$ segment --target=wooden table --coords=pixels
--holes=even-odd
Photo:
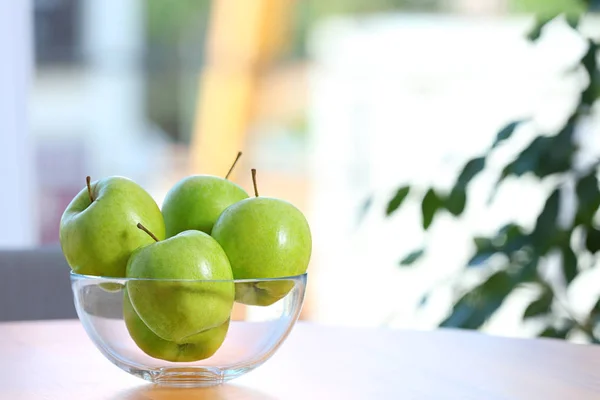
[[[338,328],[299,323],[276,355],[260,368],[230,383],[207,389],[178,389],[159,387],[130,376],[107,361],[95,348],[84,332],[78,321],[56,321],[0,324],[0,399],[12,400],[31,399],[59,400],[77,399],[100,400],[239,399],[378,399],[567,399],[571,400],[600,399],[600,346],[575,345],[553,340],[524,340],[492,337],[473,332],[446,330],[431,332]]]

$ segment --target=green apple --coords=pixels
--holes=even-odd
[[[220,326],[229,319],[234,300],[235,291],[231,267],[225,252],[213,238],[204,232],[196,231],[185,231],[171,238],[140,248],[132,254],[127,265],[126,274],[127,278],[138,278],[127,281],[127,289],[134,308],[146,326],[160,338],[180,344],[187,342],[190,337],[206,330]]]
[[[236,282],[235,287],[236,293],[235,298],[238,303],[249,305],[268,306],[278,301],[287,295],[294,286],[294,280],[284,280],[268,281],[251,282]]]
[[[170,237],[187,230],[198,230],[210,234],[215,221],[225,208],[241,200],[249,197],[244,189],[227,179],[241,154],[239,154],[225,178],[207,175],[196,175],[187,177],[175,184],[167,194],[163,203],[162,210],[166,227],[166,236]]]
[[[312,244],[311,234],[308,222],[302,212],[290,203],[280,199],[257,196],[255,170],[253,170],[256,197],[239,201],[226,209],[216,221],[211,234],[224,250],[229,259],[235,279],[254,279],[286,277],[305,273],[311,256]],[[236,301],[246,304],[266,306],[272,304],[285,296],[293,286],[293,281],[265,281],[254,283],[237,283],[236,288]]]
[[[127,178],[115,176],[92,182],[87,177],[87,186],[77,194],[64,211],[60,223],[59,234],[62,250],[68,263],[75,273],[113,277],[124,277],[128,259],[135,249],[153,243],[153,239],[135,227],[138,222],[150,228],[159,239],[165,239],[165,228],[163,218],[159,208],[151,196],[138,184]]]
[[[171,362],[191,362],[205,359],[211,357],[221,346],[226,336],[228,329],[230,320],[228,319],[219,326],[201,332],[187,338],[187,340],[179,344],[174,342],[165,340],[156,335],[153,331],[148,328],[136,312],[132,305],[126,290],[124,290],[123,305],[123,315],[125,323],[131,337],[141,350],[149,356]]]

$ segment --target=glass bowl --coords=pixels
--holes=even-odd
[[[165,280],[114,278],[81,275],[71,272],[71,281],[76,311],[89,337],[104,356],[122,370],[153,383],[187,387],[216,385],[238,377],[254,369],[269,359],[285,340],[298,318],[302,307],[308,274],[282,278],[221,281]],[[226,301],[214,300],[227,289],[229,294]],[[231,305],[233,291],[236,301]],[[177,333],[176,338],[165,336]],[[131,298],[137,301],[134,308]],[[144,322],[140,316],[145,314]]]

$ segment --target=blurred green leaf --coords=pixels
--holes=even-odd
[[[455,186],[462,189],[465,189],[472,179],[480,173],[485,167],[486,161],[486,157],[479,157],[470,160],[466,163],[458,177]]]
[[[493,245],[491,239],[484,237],[475,237],[473,240],[476,247],[476,251],[469,261],[467,266],[479,266],[485,263],[489,258],[495,254],[497,250]]]
[[[593,219],[596,212],[600,206],[600,191],[595,169],[593,169],[577,181],[575,191],[578,202],[575,220],[576,225],[582,225],[586,226],[590,224]]]
[[[524,312],[523,319],[531,318],[550,313],[554,297],[552,292],[548,286],[544,285],[543,290],[539,298],[530,303]]]
[[[527,173],[535,171],[539,163],[539,159],[546,153],[551,141],[550,137],[538,136],[530,143],[528,147],[523,150],[515,159],[504,168],[501,174],[500,181],[511,175],[516,176],[521,176]]]
[[[466,203],[466,193],[464,189],[458,188],[455,187],[451,192],[449,196],[444,200],[444,206],[452,215],[456,216],[460,215],[464,211]]]
[[[529,243],[529,237],[525,233],[522,227],[518,225],[513,223],[509,223],[501,228],[496,236],[495,241],[499,241],[502,243],[499,247],[501,251],[507,255],[520,249],[524,246]]]
[[[600,299],[598,299],[593,307],[590,311],[588,316],[586,320],[586,325],[590,327],[592,332],[596,331],[598,328],[599,323],[600,325]],[[595,337],[592,338],[592,342],[597,344],[599,340]]]
[[[442,201],[433,188],[430,188],[425,195],[422,201],[422,206],[421,204],[422,212],[422,221],[423,227],[426,231],[430,227],[436,213],[443,205]]]
[[[461,297],[453,307],[452,311],[449,316],[440,323],[440,327],[452,327],[468,329],[477,329],[501,306],[506,297],[515,288],[515,283],[506,271],[502,270],[493,274],[483,283]]]
[[[401,267],[402,266],[407,266],[411,265],[424,255],[424,249],[419,249],[414,251],[413,251],[405,256],[400,262]]]
[[[537,249],[540,254],[546,254],[555,243],[560,230],[557,225],[557,220],[560,204],[560,189],[556,188],[548,198],[542,210],[537,219],[535,227],[532,233],[532,240]]]
[[[493,249],[492,240],[486,237],[474,237],[473,240],[476,247],[478,251],[481,250],[489,249]]]
[[[552,338],[565,339],[571,330],[576,327],[576,322],[571,319],[562,319],[561,317],[560,321],[556,321],[549,326],[537,336]]]
[[[399,188],[393,198],[389,202],[386,211],[386,215],[389,216],[399,208],[402,204],[408,195],[410,191],[410,186],[404,186]]]
[[[598,69],[597,53],[599,49],[599,44],[592,39],[588,39],[588,48],[581,61],[582,64],[588,73],[594,71]]]
[[[570,27],[575,30],[578,28],[581,18],[581,14],[575,13],[568,13],[566,14],[565,15],[565,20]]]
[[[454,186],[451,190],[449,195],[443,200],[443,207],[447,209],[452,215],[456,216],[461,215],[465,208],[466,204],[466,189],[471,180],[481,172],[485,167],[486,160],[485,157],[478,157],[468,161],[464,166],[459,175]]]
[[[538,136],[510,163],[503,169],[498,184],[509,176],[521,176],[527,173],[531,173],[539,178],[543,178],[549,175],[569,171],[572,165],[572,159],[576,149],[573,139],[575,131],[576,119],[575,113],[565,124],[556,136]]]
[[[509,256],[514,252],[519,250],[530,243],[530,238],[519,225],[511,223],[506,225],[499,230],[493,238],[477,237],[474,238],[474,243],[476,247],[476,251],[468,263],[468,267],[478,266],[482,265],[491,257],[495,254],[500,253]]]
[[[597,325],[600,321],[600,299],[598,299],[593,307],[590,311],[588,319],[593,326]]]
[[[483,252],[478,252],[474,255],[472,256],[467,265],[469,267],[478,267],[483,265],[495,254],[497,254],[493,251],[487,252],[481,251]]]
[[[544,28],[550,21],[554,19],[554,15],[550,16],[537,16],[534,25],[530,30],[527,35],[528,40],[532,41],[536,41],[540,38]]]
[[[600,314],[600,299],[598,299],[591,311],[594,313],[596,313]]]
[[[593,227],[589,227],[586,231],[586,235],[585,244],[586,249],[592,253],[597,253],[600,249],[600,230]]]
[[[495,140],[490,148],[492,149],[496,148],[500,143],[510,138],[518,126],[528,120],[517,120],[512,122],[511,122],[502,128],[498,133]]]
[[[577,149],[574,138],[579,113],[575,112],[570,117],[559,132],[555,136],[551,136],[547,151],[539,161],[539,169],[535,172],[538,177],[542,178],[551,174],[563,172],[570,170],[572,166],[572,159],[574,154]]]
[[[565,279],[567,284],[572,282],[577,275],[578,271],[577,264],[578,266],[578,261],[576,256],[571,247],[567,245],[561,247],[562,268]]]
[[[581,95],[581,103],[590,107],[600,98],[600,75],[598,69],[598,64],[597,60],[598,52],[600,46],[591,39],[588,42],[588,49],[581,61],[581,63],[585,69],[589,77],[589,83]]]
[[[552,338],[561,339],[566,339],[566,338],[573,326],[569,325],[564,327],[559,328],[553,327],[548,327],[539,334],[540,337]]]
[[[518,266],[518,269],[514,276],[514,280],[519,284],[529,282],[533,282],[539,280],[538,270],[538,266],[540,259],[538,255],[533,255],[528,261]]]

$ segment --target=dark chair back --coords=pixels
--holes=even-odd
[[[77,318],[74,306],[69,277],[70,269],[59,246],[42,248],[22,250],[0,250],[0,321],[16,321]]]

